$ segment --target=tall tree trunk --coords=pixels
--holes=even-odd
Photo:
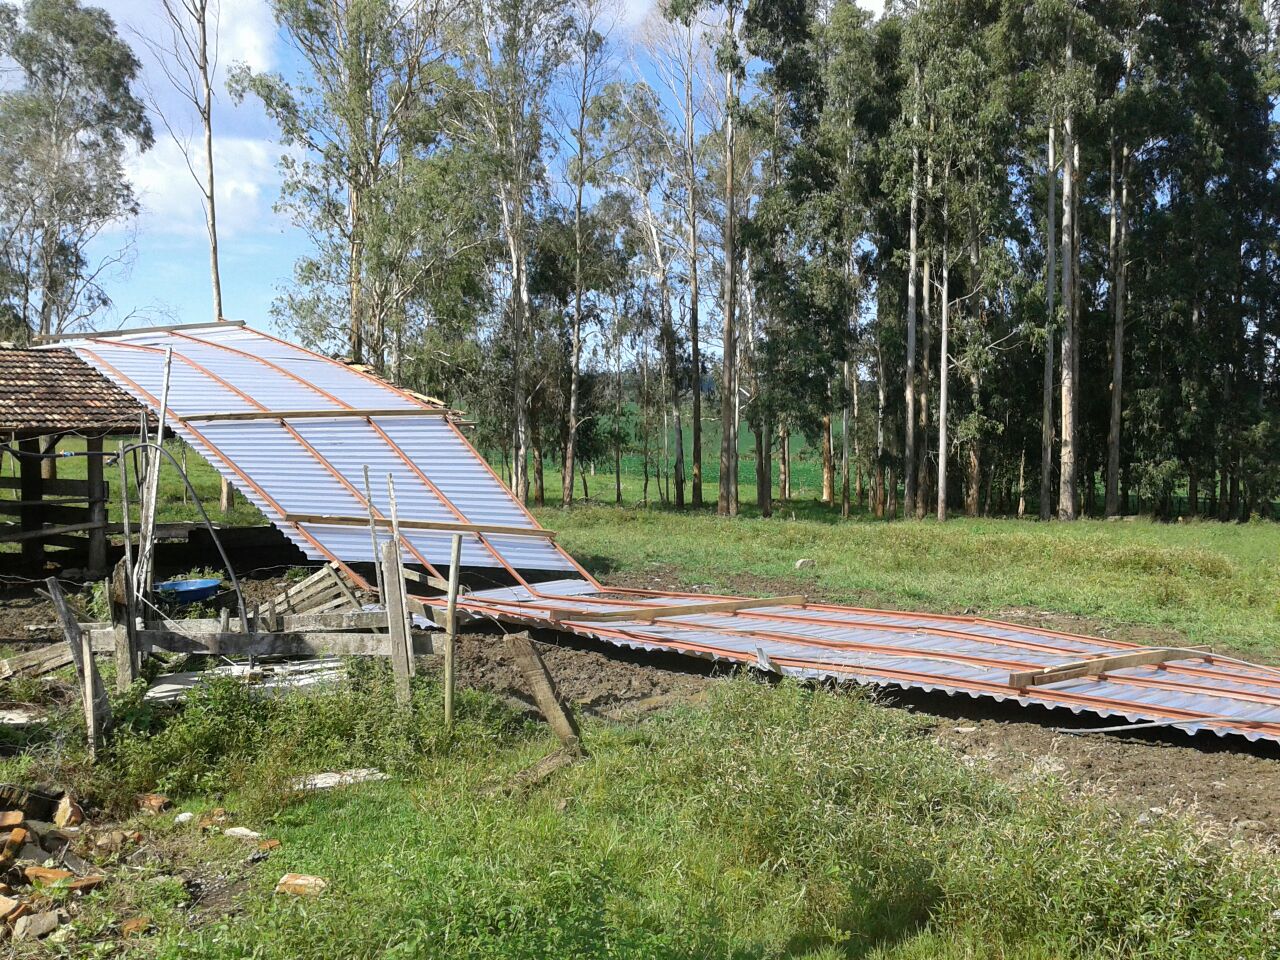
[[[1053,442],[1055,433],[1054,410],[1055,336],[1056,248],[1056,201],[1057,163],[1055,155],[1055,125],[1050,121],[1048,133],[1047,184],[1047,226],[1045,234],[1046,252],[1046,310],[1042,399],[1041,463],[1039,516],[1042,521],[1048,521],[1052,515]]]
[[[1025,481],[1026,451],[1024,447],[1020,452],[1018,484],[1017,517],[1020,519],[1024,518],[1026,513],[1026,490]]]
[[[1078,336],[1075,306],[1076,283],[1075,210],[1075,161],[1074,118],[1069,107],[1064,118],[1063,154],[1064,158],[1062,248],[1062,296],[1065,320],[1062,341],[1061,398],[1061,416],[1062,420],[1060,466],[1059,519],[1074,520],[1077,516],[1076,383]],[[1072,60],[1072,46],[1068,40],[1067,61],[1069,67]]]
[[[360,233],[362,229],[360,218],[360,192],[355,182],[348,184],[348,219],[349,303],[350,346],[353,363],[363,363],[364,353],[363,326],[361,308],[361,252]]]
[[[734,114],[736,107],[735,81],[732,67],[725,70],[725,195],[723,345],[721,415],[722,428],[718,512],[722,515],[736,516],[738,508],[737,389],[737,276],[735,147],[736,141]],[[736,43],[734,7],[730,2],[727,34]]]
[[[204,133],[206,222],[209,239],[212,298],[214,321],[223,320],[223,310],[219,260],[216,208],[212,121],[212,93],[208,45],[207,5],[202,3],[195,6],[198,12],[194,21],[198,33],[197,70],[200,79],[202,100],[200,110]]]
[[[832,418],[830,414],[824,414],[821,421],[822,438],[821,443],[822,471],[822,488],[821,495],[822,503],[832,505],[834,501],[834,464],[832,444]]]
[[[847,518],[850,514],[850,485],[851,455],[850,448],[851,404],[851,362],[846,359],[843,364],[842,373],[841,468],[841,516]]]
[[[948,410],[949,363],[949,327],[950,311],[949,288],[949,256],[946,237],[946,205],[944,201],[943,212],[944,236],[942,244],[941,285],[941,328],[939,368],[937,503],[936,513],[938,521],[946,521],[947,515]]]
[[[702,471],[702,430],[701,417],[702,384],[699,319],[700,313],[699,287],[698,196],[699,180],[696,167],[694,104],[692,81],[695,68],[693,22],[692,17],[686,29],[688,59],[684,75],[686,206],[689,248],[688,268],[690,305],[689,318],[691,377],[692,505],[696,508],[703,506]]]
[[[532,443],[534,502],[537,506],[543,506],[545,502],[545,483],[543,450],[540,440],[535,436]]]
[[[887,506],[885,474],[886,466],[885,432],[884,428],[887,404],[887,393],[886,372],[881,345],[877,339],[876,348],[877,399],[876,428],[876,501],[875,512],[877,517],[883,517]]]
[[[922,266],[922,278],[921,364],[919,393],[917,405],[919,424],[919,431],[917,439],[917,464],[916,517],[923,520],[929,511],[930,482],[927,453],[929,441],[930,414],[929,409],[932,372],[931,358],[932,348],[931,315],[930,260],[926,258]],[[928,183],[931,188],[932,181],[930,176]]]
[[[791,498],[791,468],[790,435],[789,429],[784,423],[780,430],[779,495],[783,504]]]
[[[918,211],[920,166],[918,146],[913,145],[909,224],[909,258],[907,292],[907,318],[905,372],[904,511],[907,516],[915,515],[917,479],[915,460],[916,454],[916,369],[918,258]],[[915,69],[915,102],[912,121],[913,131],[919,128],[919,99],[921,82],[921,69],[918,63]]]
[[[673,476],[674,484],[674,503],[679,510],[685,507],[685,477],[682,414],[680,402],[678,358],[664,266],[659,290],[664,302],[660,307],[662,319],[662,336],[667,372],[669,392],[668,399],[674,430],[673,444],[674,448]]]
[[[563,457],[561,504],[566,507],[572,504],[575,469],[576,439],[579,404],[583,314],[582,308],[583,288],[583,246],[582,225],[584,182],[580,172],[576,181],[574,217],[574,302],[571,333],[570,358],[570,387],[565,428],[565,440]],[[584,149],[579,137],[579,160]]]
[[[772,434],[771,427],[766,423],[762,422],[754,428],[756,452],[756,483],[757,505],[762,517],[769,517],[771,513],[772,489],[772,465],[771,446]]]
[[[1119,203],[1115,203],[1114,173],[1115,159],[1115,145],[1113,140],[1112,151],[1113,175],[1111,233],[1113,238],[1112,289],[1114,324],[1112,348],[1112,373],[1105,512],[1108,517],[1119,515],[1121,510],[1119,494],[1120,457],[1122,418],[1123,372],[1127,255],[1128,145],[1123,146],[1119,172],[1120,182]]]

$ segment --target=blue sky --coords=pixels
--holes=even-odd
[[[224,89],[226,72],[234,62],[244,62],[256,70],[279,71],[290,77],[296,71],[287,44],[279,35],[267,0],[221,0],[214,144],[224,316],[270,328],[270,305],[290,276],[294,260],[308,248],[305,236],[273,209],[281,187],[277,163],[283,151],[274,126],[251,99],[237,107]],[[130,157],[127,170],[143,209],[137,221],[99,240],[101,255],[119,248],[130,233],[134,236],[133,259],[127,270],[108,278],[105,285],[114,307],[96,320],[99,327],[206,321],[212,314],[207,236],[199,192],[186,167],[181,151],[157,120],[155,146],[145,154]],[[113,15],[120,31],[143,62],[143,83],[177,127],[189,129],[198,138],[194,117],[186,116],[139,36],[156,38],[165,35],[159,0],[90,0]],[[619,38],[623,45],[654,11],[656,0],[622,0],[619,5]],[[863,5],[878,10],[881,2],[863,0]]]

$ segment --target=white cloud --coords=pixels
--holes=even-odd
[[[267,0],[221,0],[219,40],[219,70],[221,74],[235,62],[242,61],[255,71],[271,70],[276,64],[275,49],[277,28]]]
[[[276,164],[281,152],[281,146],[268,140],[234,137],[214,137],[215,192],[220,240],[280,226],[271,208],[278,194],[280,178]],[[143,208],[138,227],[149,232],[186,236],[203,236],[205,229],[202,195],[188,169],[180,148],[171,138],[157,138],[156,145],[147,153],[133,156],[128,163],[128,175]],[[197,156],[197,173],[202,170]]]

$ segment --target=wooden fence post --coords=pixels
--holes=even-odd
[[[90,636],[81,630],[78,620],[70,608],[56,578],[51,577],[46,580],[49,595],[63,629],[79,679],[87,731],[87,745],[91,760],[96,758],[96,751],[100,735],[110,723],[110,707],[103,684],[94,662]]]
[[[115,643],[114,661],[116,670],[116,687],[118,694],[127,692],[138,675],[138,662],[135,650],[135,625],[132,619],[132,606],[129,602],[128,591],[128,562],[123,557],[116,566],[108,585],[109,603]]]
[[[388,540],[382,547],[383,580],[385,589],[383,600],[387,618],[388,639],[395,681],[396,698],[400,704],[407,705],[411,697],[408,646],[409,639],[406,629],[404,589],[404,582],[399,573],[399,543]]]
[[[106,485],[104,481],[103,440],[101,436],[87,438],[86,449],[88,454],[86,465],[88,508],[88,521],[99,525],[88,532],[88,575],[91,580],[107,576],[107,547],[106,524],[107,520]]]
[[[453,725],[455,688],[455,648],[457,632],[457,602],[459,585],[462,534],[455,534],[452,538],[450,567],[445,626],[446,635],[444,654],[444,696],[446,729],[451,729]]]

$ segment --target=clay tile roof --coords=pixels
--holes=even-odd
[[[126,393],[68,350],[0,349],[0,433],[29,434],[59,431],[99,430],[111,427],[136,428],[143,408]]]

